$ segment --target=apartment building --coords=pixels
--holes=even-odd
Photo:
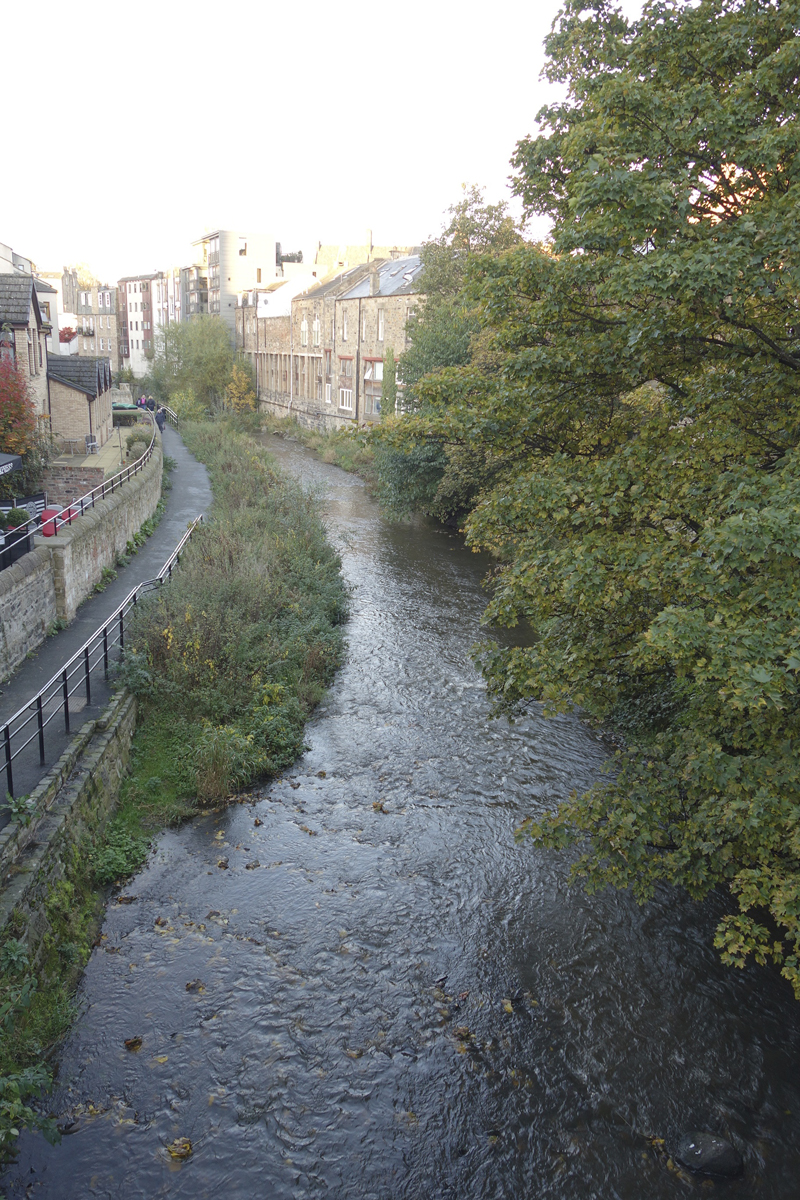
[[[273,236],[265,234],[250,234],[227,230],[216,230],[195,241],[198,261],[190,270],[196,271],[198,280],[204,276],[206,281],[207,307],[195,309],[223,317],[233,334],[235,329],[238,298],[241,293],[269,283],[278,277],[276,262],[276,243]],[[196,315],[191,309],[187,309],[187,316]]]
[[[122,278],[118,281],[117,298],[117,309],[119,340],[119,359],[122,366],[129,367],[137,378],[143,377],[147,372],[154,349],[154,337],[158,322],[159,310],[154,307],[154,296],[158,295],[157,283],[163,283],[163,273],[152,273]]]
[[[407,347],[406,324],[420,298],[418,279],[422,268],[419,254],[397,258],[363,263],[298,293],[291,300],[290,316],[273,305],[272,315],[263,315],[250,303],[240,305],[236,315],[236,346],[247,354],[255,368],[260,406],[279,415],[290,415],[305,425],[328,428],[379,421],[383,394],[385,357],[390,348],[396,360]]]
[[[109,359],[112,372],[118,372],[120,364],[117,287],[106,284],[77,289],[74,296],[77,338],[77,356],[87,358],[104,357]]]

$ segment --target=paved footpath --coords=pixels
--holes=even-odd
[[[21,664],[11,678],[0,686],[0,724],[6,721],[48,682],[119,605],[137,584],[156,576],[194,518],[209,511],[211,503],[211,491],[206,470],[185,448],[180,436],[168,425],[163,433],[163,451],[178,463],[171,474],[172,488],[166,495],[166,509],[155,531],[126,567],[119,569],[117,578],[101,593],[93,596],[81,605],[72,623],[65,629],[47,639],[33,656]],[[67,738],[57,733],[58,721],[54,721],[48,729],[47,766],[40,768],[37,754],[33,763],[15,765],[15,794],[30,791],[67,745]],[[96,686],[93,678],[91,707],[86,707],[72,725],[76,731],[84,721],[97,716],[107,702],[110,694],[105,687]],[[3,779],[0,783],[0,796],[5,790]]]

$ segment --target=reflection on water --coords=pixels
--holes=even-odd
[[[784,983],[768,970],[726,971],[710,945],[718,903],[696,907],[668,890],[644,910],[617,893],[591,897],[566,887],[567,862],[514,844],[519,819],[596,778],[606,753],[576,718],[494,723],[468,648],[480,635],[482,562],[444,531],[384,524],[358,481],[273,438],[286,469],[326,488],[326,507],[353,591],[347,662],[309,730],[310,751],[286,776],[242,805],[163,835],[148,865],[126,890],[136,901],[112,907],[81,987],[82,1014],[65,1049],[55,1109],[71,1130],[55,1150],[29,1134],[5,1183],[10,1196],[53,1198],[253,1197],[412,1200],[447,1197],[660,1200],[701,1190],[699,1181],[682,1181],[658,1159],[648,1140],[700,1126],[732,1136],[748,1163],[744,1179],[711,1188],[733,1198],[789,1200],[800,1174],[799,1010]],[[173,1161],[165,1147],[180,1136],[193,1142],[189,1159]],[[141,1035],[141,1050],[126,1051],[124,1040]]]

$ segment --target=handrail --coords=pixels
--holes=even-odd
[[[142,411],[151,420],[152,430],[150,444],[139,459],[77,500],[72,501],[53,515],[43,519],[41,515],[34,517],[10,531],[18,535],[14,540],[19,540],[23,537],[30,537],[44,524],[52,527],[53,535],[57,536],[59,528],[70,524],[79,515],[83,515],[87,509],[93,508],[98,498],[102,499],[144,468],[151,458],[156,436],[156,423],[152,413],[147,410]],[[79,507],[80,513],[76,511]]]
[[[4,763],[8,793],[13,799],[13,761],[38,737],[40,766],[46,766],[44,731],[59,712],[63,713],[65,734],[70,732],[69,697],[80,688],[85,688],[86,703],[91,704],[91,673],[102,661],[105,678],[109,670],[109,653],[117,645],[124,651],[126,617],[136,606],[139,595],[162,586],[171,579],[172,569],[179,564],[181,553],[203,520],[202,513],[192,522],[156,577],[142,582],[130,592],[119,606],[36,695],[18,710],[10,719],[0,726],[0,739],[4,753]],[[24,740],[14,748],[12,742],[20,737]],[[35,726],[31,733],[27,729],[33,722]],[[72,681],[77,674],[77,682]]]
[[[162,407],[167,419],[172,426],[177,430],[180,422],[178,415],[172,408],[165,404]]]

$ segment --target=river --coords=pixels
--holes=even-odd
[[[667,888],[646,908],[615,892],[592,897],[567,886],[567,859],[513,842],[518,822],[597,778],[608,752],[576,717],[495,722],[468,650],[479,637],[486,563],[445,530],[385,523],[359,481],[276,438],[269,441],[285,468],[324,490],[329,526],[353,590],[346,663],[308,730],[309,751],[284,777],[232,807],[165,833],[121,903],[113,902],[79,990],[80,1014],[63,1051],[53,1107],[67,1133],[54,1149],[38,1135],[22,1135],[19,1161],[3,1180],[8,1196],[55,1200],[184,1198],[382,1200],[517,1200],[656,1200],[709,1191],[737,1200],[791,1200],[800,1190],[800,1006],[772,969],[725,969],[711,943],[722,900],[698,906]],[[745,1156],[745,1177],[720,1185],[677,1176],[650,1141],[701,1127],[729,1136]],[[191,1140],[190,1157],[173,1160],[166,1147],[179,1137]],[[138,1052],[123,1043],[141,1036]]]

